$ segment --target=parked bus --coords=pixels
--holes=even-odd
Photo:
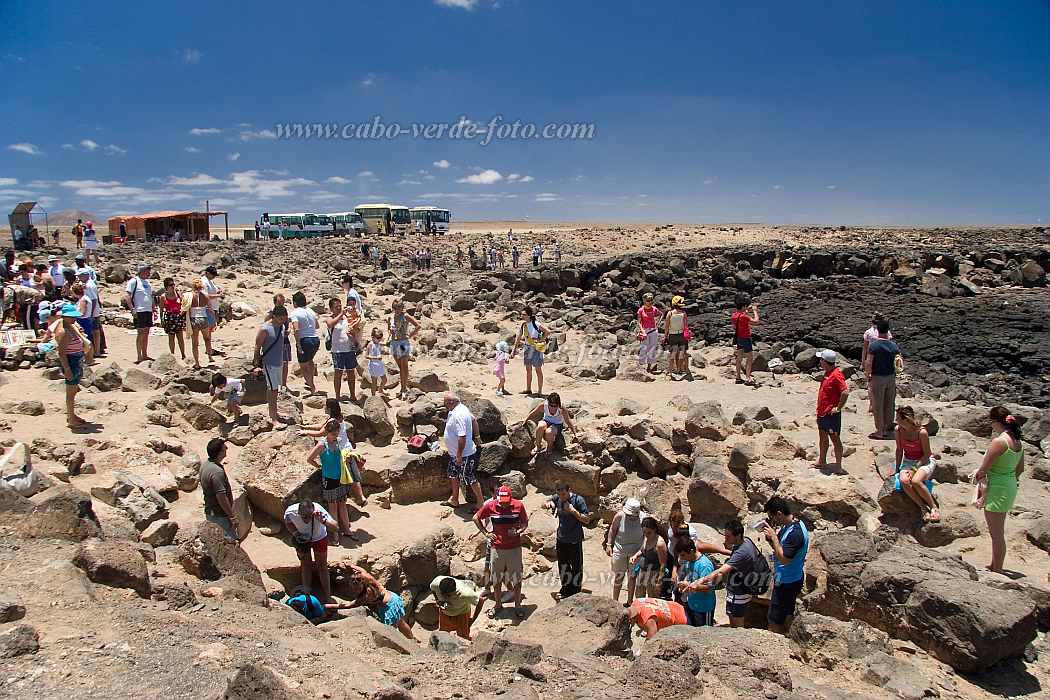
[[[409,209],[405,206],[386,204],[365,204],[356,206],[355,211],[362,217],[367,234],[375,234],[381,230],[387,233],[395,233],[402,236],[408,233],[412,223]]]
[[[328,215],[334,225],[335,232],[340,235],[351,234],[357,236],[362,236],[365,229],[365,226],[361,215],[354,211],[346,212],[332,213]]]
[[[327,215],[319,215],[312,213],[271,214],[264,212],[261,218],[262,223],[270,222],[270,238],[281,238],[285,239],[298,238],[312,238],[332,234],[332,227],[331,218]]]
[[[413,207],[410,212],[415,231],[422,233],[447,233],[449,229],[451,216],[450,210],[429,206]]]

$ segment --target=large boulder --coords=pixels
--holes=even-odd
[[[545,491],[554,492],[560,484],[568,484],[572,490],[583,497],[590,503],[596,503],[599,493],[600,467],[557,456],[547,451],[538,454],[525,470],[527,480],[538,488]]]
[[[0,489],[0,511],[3,515],[4,524],[20,536],[26,538],[51,538],[78,541],[101,536],[101,526],[92,506],[91,497],[73,487],[60,483],[28,498],[19,495],[12,490]]]
[[[793,473],[781,479],[775,493],[787,501],[804,516],[814,521],[820,519],[844,526],[854,526],[863,514],[876,511],[877,505],[856,479],[849,475],[826,475],[818,473],[802,474]]]
[[[658,436],[653,435],[646,438],[634,446],[634,453],[637,464],[642,471],[652,476],[660,476],[676,470],[679,466],[678,457],[673,448],[671,441]]]
[[[743,485],[739,479],[726,468],[701,455],[697,455],[694,459],[687,492],[689,508],[695,520],[717,527],[723,524],[730,519],[739,517],[746,512],[748,500]]]
[[[362,478],[366,488],[383,489],[389,487],[391,491],[391,502],[402,505],[431,501],[439,501],[448,496],[449,488],[447,477],[448,455],[443,450],[419,454],[403,454],[396,456],[388,466],[377,468],[366,465]]]
[[[371,395],[366,398],[363,407],[364,416],[367,421],[373,437],[373,443],[378,446],[388,445],[396,432],[396,428],[388,413],[387,406],[383,398],[377,395]]]
[[[226,689],[222,696],[222,700],[306,700],[312,696],[289,687],[288,683],[269,668],[259,663],[249,662],[242,666],[232,678],[228,681]]]
[[[0,659],[8,659],[37,653],[39,649],[39,635],[35,628],[27,624],[20,624],[6,629],[0,632]]]
[[[401,551],[399,565],[407,585],[411,587],[423,587],[428,588],[435,577],[449,574],[451,551],[455,548],[456,542],[455,535],[451,527],[445,526],[426,535]]]
[[[720,403],[715,400],[692,404],[688,409],[685,420],[685,427],[690,437],[721,441],[726,439],[731,429],[730,423],[723,412]]]
[[[1028,526],[1025,533],[1027,538],[1030,542],[1044,551],[1050,553],[1050,516],[1046,516],[1035,521]]]
[[[203,401],[191,400],[184,409],[183,416],[187,423],[196,430],[203,431],[212,431],[218,428],[224,421],[223,416],[211,406]]]
[[[501,412],[492,401],[464,392],[461,395],[461,399],[477,421],[483,442],[494,440],[507,432],[506,424]]]
[[[133,589],[140,597],[148,598],[151,591],[150,580],[146,562],[139,550],[128,542],[113,540],[89,539],[81,543],[73,559],[73,564],[84,571],[92,582],[112,587]]]
[[[261,574],[246,552],[237,543],[227,542],[222,528],[213,523],[205,522],[200,524],[192,536],[182,543],[178,549],[177,560],[186,572],[203,580],[217,580],[230,576],[238,577],[261,588],[263,584]]]
[[[631,626],[625,607],[608,597],[581,593],[566,598],[553,607],[535,612],[513,632],[510,638],[514,641],[541,644],[546,654],[556,656],[621,654],[631,647]]]
[[[252,443],[241,453],[236,471],[240,474],[243,487],[254,509],[260,510],[275,520],[282,521],[285,509],[291,504],[307,498],[318,501],[320,497],[320,472],[306,462],[301,449],[278,448]]]
[[[885,632],[876,629],[861,621],[844,621],[807,611],[799,611],[794,617],[787,636],[799,647],[801,659],[805,662],[825,669],[832,670],[850,659],[862,658],[878,651],[887,651],[889,647],[889,637]]]
[[[501,637],[486,631],[476,633],[470,648],[467,652],[469,661],[483,665],[500,664],[511,666],[518,666],[537,663],[542,660],[544,650],[541,644],[522,641],[515,641],[506,637]]]

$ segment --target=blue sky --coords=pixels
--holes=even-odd
[[[0,0],[4,20],[0,39],[0,208],[34,197],[50,210],[80,208],[102,215],[172,208],[224,207],[236,222],[252,221],[260,211],[341,211],[367,200],[448,206],[458,219],[507,218],[713,222],[942,224],[1050,222],[1050,2],[689,2],[573,2],[569,0],[417,0],[321,5],[281,2],[80,3]],[[385,124],[455,123],[461,115],[482,125],[498,114],[505,122],[594,124],[594,138],[581,140],[459,139],[304,140],[274,138],[277,123],[362,123],[378,115]]]

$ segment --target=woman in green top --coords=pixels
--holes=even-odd
[[[1005,522],[1007,514],[1012,510],[1018,490],[1020,477],[1024,470],[1024,455],[1021,440],[1021,425],[1023,420],[1011,414],[1005,407],[997,406],[989,412],[994,437],[988,447],[981,467],[973,476],[974,481],[987,480],[984,503],[984,511],[992,542],[992,561],[988,569],[994,572],[1002,572],[1006,553]]]

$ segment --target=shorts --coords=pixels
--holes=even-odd
[[[315,557],[326,556],[328,548],[328,537],[308,543],[303,543],[296,541],[294,545],[297,555],[301,560],[307,558],[312,551]]]
[[[354,351],[347,352],[332,352],[333,365],[336,370],[345,371],[351,371],[358,368],[358,364],[357,359],[358,353]]]
[[[532,346],[526,345],[523,354],[523,362],[526,367],[542,367],[544,363],[544,354]]]
[[[399,340],[392,340],[390,343],[390,349],[392,356],[396,359],[410,355],[412,349],[410,341],[406,339],[401,339]]]
[[[327,503],[333,503],[345,501],[347,498],[351,488],[349,484],[342,484],[339,478],[332,479],[326,478],[322,478],[322,488],[321,495],[323,500]]]
[[[224,532],[227,541],[236,543],[239,539],[238,533],[228,517],[212,514],[206,512],[205,517],[206,521],[218,525]]]
[[[693,610],[687,605],[684,606],[688,625],[699,627],[706,626],[714,626],[714,611],[701,612]]]
[[[94,327],[94,320],[91,318],[78,318],[77,321],[86,336],[89,340],[92,336]]]
[[[291,341],[285,338],[283,342],[283,359],[284,363],[290,363],[292,358],[291,347]]]
[[[218,325],[217,316],[214,309],[210,307],[206,307],[207,318],[208,322],[208,326],[213,328]]]
[[[83,367],[84,355],[81,351],[77,353],[70,353],[66,356],[71,372],[72,378],[64,381],[67,386],[78,386],[83,376]]]
[[[470,613],[464,613],[459,615],[449,616],[439,609],[438,614],[438,631],[453,632],[464,639],[470,639],[470,625],[471,617]]]
[[[741,618],[746,616],[748,608],[751,602],[750,599],[748,601],[739,603],[731,603],[727,598],[726,607],[727,616],[734,618]]]
[[[743,353],[749,353],[753,352],[753,338],[739,338],[739,337],[734,340],[735,347]]]
[[[931,457],[928,463],[921,467],[917,467],[918,460],[903,458],[900,467],[899,471],[911,470],[917,475],[920,471],[925,472],[925,479],[928,483],[932,479],[934,471],[936,467],[936,461]]]
[[[502,549],[492,548],[492,565],[491,572],[492,580],[504,582],[510,585],[515,585],[521,580],[523,572],[522,552],[520,547],[508,549]]]
[[[453,455],[449,454],[449,462],[447,470],[447,478],[457,480],[461,482],[466,486],[471,486],[477,482],[476,474],[476,470],[480,460],[480,452],[476,449],[474,454],[463,458],[463,465],[457,465]]]
[[[395,626],[404,618],[406,613],[403,600],[399,594],[390,593],[390,601],[386,601],[373,608],[368,608],[372,615],[385,625],[390,626]]]
[[[818,429],[823,432],[837,434],[841,433],[842,421],[842,416],[841,411],[822,416],[818,416],[817,421]]]
[[[630,560],[632,553],[628,551],[618,549],[614,547],[612,551],[611,562],[611,570],[615,573],[627,573],[630,565]],[[636,547],[634,551],[638,551]]]
[[[134,328],[139,329],[147,329],[153,327],[153,319],[154,317],[152,311],[141,311],[143,312],[136,311],[134,315]]]
[[[804,578],[797,581],[789,583],[780,583],[774,586],[771,596],[767,619],[771,624],[784,625],[788,617],[794,615],[796,606],[796,601],[804,582]]]
[[[683,333],[675,333],[673,334],[668,334],[666,337],[665,345],[675,348],[684,347],[688,346]]]
[[[299,339],[297,351],[297,360],[300,364],[312,362],[316,354],[320,347],[320,338],[316,337],[305,337]]]
[[[186,315],[182,313],[170,313],[162,310],[161,315],[162,326],[167,335],[174,336],[181,334],[185,330],[186,320]]]
[[[549,428],[554,428],[556,431],[556,438],[562,434],[565,428],[564,423],[553,423],[546,419],[543,419],[543,423]]]
[[[263,369],[268,389],[271,391],[278,391],[282,385],[283,379],[283,365],[272,366],[270,365],[264,365],[262,369]]]
[[[240,394],[231,394],[227,399],[226,405],[228,410],[232,412],[233,411],[240,407],[240,406],[244,397]]]

